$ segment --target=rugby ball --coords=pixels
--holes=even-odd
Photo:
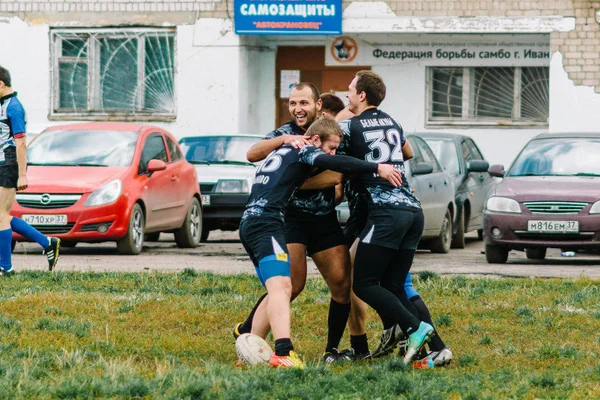
[[[246,365],[252,366],[268,364],[273,352],[271,348],[267,342],[259,336],[250,333],[246,333],[239,336],[236,341],[236,351],[239,358]]]

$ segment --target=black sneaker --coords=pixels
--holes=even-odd
[[[47,255],[49,271],[52,271],[57,263],[59,256],[59,250],[61,242],[59,238],[52,237],[50,240],[50,245],[45,250],[45,254]]]
[[[380,344],[375,350],[371,352],[371,357],[376,358],[384,356],[392,352],[399,343],[404,340],[404,336],[400,326],[396,324],[391,328],[384,330],[382,334]]]
[[[331,364],[352,361],[350,354],[351,349],[349,350],[345,350],[341,352],[334,348],[331,352],[326,352],[323,356],[322,361],[326,364],[330,365]],[[353,349],[351,353],[353,355]]]
[[[238,323],[234,326],[233,331],[233,336],[237,341],[237,339],[241,334],[241,332],[239,330],[243,323]]]
[[[362,353],[356,353],[354,349],[350,347],[350,349],[345,350],[341,353],[350,360],[355,361],[368,360],[372,357],[370,352]]]
[[[15,274],[15,271],[13,267],[11,266],[12,267],[8,270],[5,270],[0,267],[0,276],[9,277]]]

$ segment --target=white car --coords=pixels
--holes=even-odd
[[[186,137],[182,138],[179,142],[186,159],[196,166],[202,199],[203,215],[203,224],[201,236],[201,241],[206,241],[211,230],[237,230],[249,196],[257,165],[246,160],[246,153],[251,146],[263,139],[263,136],[231,134],[233,135],[213,135]]]

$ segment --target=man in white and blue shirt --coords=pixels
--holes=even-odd
[[[49,269],[53,269],[57,262],[60,243],[60,239],[47,237],[21,219],[11,216],[10,211],[15,200],[16,190],[25,190],[28,186],[26,175],[27,161],[26,138],[26,118],[25,111],[15,92],[12,88],[10,72],[0,65],[0,275],[10,275],[15,272],[12,267],[12,230],[23,236],[40,244],[48,257]]]

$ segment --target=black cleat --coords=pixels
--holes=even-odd
[[[371,357],[376,358],[384,356],[392,352],[404,339],[404,335],[399,325],[397,324],[392,327],[388,329],[383,330],[380,343],[376,349],[371,352]]]
[[[0,276],[9,277],[14,275],[15,273],[15,271],[13,267],[11,266],[12,267],[8,270],[4,270],[4,269],[0,267]]]
[[[45,249],[45,254],[47,255],[49,271],[53,271],[54,268],[57,263],[59,256],[59,250],[61,242],[59,238],[52,237],[50,239],[50,243],[49,247]]]
[[[334,348],[331,352],[326,352],[323,356],[322,360],[325,364],[329,365],[339,363],[350,361],[353,359],[350,356],[350,350],[346,350],[341,352]],[[353,355],[353,349],[352,352]]]
[[[233,336],[236,341],[238,337],[242,334],[239,330],[243,323],[238,323],[234,326],[233,331]]]

